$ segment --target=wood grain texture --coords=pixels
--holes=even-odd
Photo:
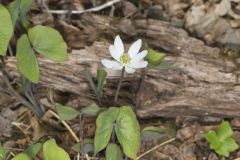
[[[144,91],[141,97],[141,107],[137,109],[137,115],[141,118],[168,117],[174,117],[178,115],[185,116],[203,116],[240,117],[240,97],[239,74],[238,69],[234,63],[219,54],[219,49],[205,45],[203,42],[188,35],[188,33],[182,29],[171,27],[168,23],[157,20],[123,20],[118,22],[115,20],[112,21],[104,17],[89,14],[82,17],[82,22],[97,28],[99,33],[107,35],[117,33],[121,35],[125,38],[131,39],[141,38],[150,44],[152,47],[165,50],[169,53],[167,59],[174,60],[178,68],[171,70],[148,69],[145,81]],[[58,90],[78,94],[82,100],[80,106],[85,106],[87,101],[96,100],[90,88],[83,75],[86,69],[90,70],[92,74],[96,75],[97,68],[101,67],[100,60],[103,58],[110,57],[108,50],[109,43],[101,41],[96,41],[90,46],[80,50],[73,50],[69,57],[69,61],[62,63],[57,63],[38,57],[41,70],[41,84],[48,87]],[[122,89],[119,102],[122,105],[130,104],[134,106],[136,101],[135,96],[139,79],[141,75],[141,71],[132,75],[126,74]],[[116,89],[119,72],[108,70],[108,76],[107,85],[104,91],[105,95],[103,104],[111,104]],[[7,66],[11,71],[11,75],[19,75],[16,71],[15,59],[11,58],[7,60]]]

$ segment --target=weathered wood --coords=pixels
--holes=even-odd
[[[106,34],[115,31],[126,37],[142,38],[152,46],[158,48],[166,50],[169,54],[167,58],[176,61],[177,69],[171,70],[166,70],[148,69],[145,84],[144,92],[141,97],[141,107],[137,109],[137,114],[140,118],[165,117],[173,117],[179,115],[203,116],[240,117],[240,108],[239,104],[240,100],[239,71],[233,62],[223,57],[219,54],[219,49],[207,46],[201,41],[191,37],[184,30],[172,27],[167,23],[155,20],[134,20],[136,21],[125,20],[121,21],[117,24],[103,17],[90,15],[85,15],[81,21],[88,21],[88,25],[98,25],[99,30]],[[84,70],[88,69],[95,75],[98,67],[101,67],[100,60],[105,57],[109,57],[108,46],[108,42],[95,42],[92,46],[79,50],[73,50],[69,57],[69,61],[62,63],[55,63],[46,59],[39,57],[39,62],[41,70],[41,84],[54,89],[77,94],[81,97],[82,101],[80,105],[85,106],[87,101],[95,100],[90,88],[84,77]],[[141,72],[139,71],[132,75],[127,74],[122,87],[120,98],[120,103],[134,105],[135,101],[135,94]],[[117,83],[117,79],[120,74],[119,72],[108,70],[108,79],[105,94],[104,103],[108,104],[113,98]],[[7,65],[12,74],[17,74],[15,64],[15,60],[12,58],[7,60]]]

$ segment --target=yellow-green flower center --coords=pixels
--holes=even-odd
[[[124,64],[129,64],[131,60],[131,59],[127,53],[124,53],[120,58],[121,63]]]

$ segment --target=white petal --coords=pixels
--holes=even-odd
[[[128,66],[135,69],[141,68],[143,68],[147,67],[148,63],[147,61],[138,61],[140,62],[132,63]]]
[[[122,54],[124,53],[124,46],[122,41],[119,35],[117,36],[116,37],[114,41],[114,45],[121,55]]]
[[[136,70],[130,67],[126,66],[125,65],[125,69],[127,73],[134,73],[135,71]]]
[[[116,70],[120,70],[124,67],[118,62],[116,61],[106,60],[108,59],[103,59],[101,62],[105,67],[111,69]]]
[[[128,51],[128,53],[130,56],[130,58],[132,58],[138,53],[140,49],[142,44],[142,40],[140,39],[138,40],[131,45]]]
[[[116,70],[122,70],[123,66],[124,65],[119,64],[118,65],[114,65],[111,69]]]
[[[120,61],[120,57],[121,55],[114,45],[110,45],[109,48],[110,53],[111,55],[115,60]]]
[[[148,53],[147,50],[145,50],[139,53],[134,57],[131,59],[131,63],[135,63],[143,60],[144,58],[147,54]]]

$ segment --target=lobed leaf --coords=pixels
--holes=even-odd
[[[24,34],[18,39],[17,44],[17,54],[16,52],[17,65],[18,69],[23,76],[34,83],[37,83],[39,80],[39,68],[36,56],[30,45],[28,38],[26,34]]]
[[[221,123],[216,131],[211,130],[205,134],[206,141],[207,140],[210,144],[210,148],[214,150],[215,150],[216,153],[222,156],[227,157],[229,156],[229,154],[239,148],[239,146],[233,138],[233,132],[229,123],[230,122],[225,121]]]
[[[56,103],[56,105],[55,103],[56,109],[60,119],[63,120],[71,120],[75,118],[79,115],[79,112],[75,109],[72,107],[68,106],[64,106],[60,104]]]
[[[27,18],[27,14],[30,9],[31,5],[32,7],[33,1],[34,0],[19,0],[21,1],[20,8],[20,13],[19,17],[20,15],[20,20],[22,24],[26,30],[29,28],[30,28],[30,24]]]
[[[139,124],[135,115],[131,108],[131,107],[126,106],[119,108],[119,113],[116,122],[115,130],[117,138],[123,149],[123,152],[129,157],[133,159],[136,159],[137,154],[140,148],[140,129]]]
[[[14,27],[15,25],[19,15],[20,11],[21,0],[14,0],[14,1],[10,3],[7,7],[8,10],[11,16],[12,22]]]
[[[92,116],[96,116],[100,110],[100,108],[95,104],[93,104],[89,106],[81,109],[81,113],[82,113],[86,115]]]
[[[86,154],[93,153],[94,151],[94,147],[93,143],[94,145],[94,140],[92,139],[87,139],[89,138],[83,140],[83,153]],[[80,143],[76,143],[72,148],[74,151],[79,152],[80,152]]]
[[[84,73],[85,78],[87,79],[90,84],[91,87],[96,95],[98,96],[98,94],[97,90],[96,85],[93,80],[93,78],[91,74],[87,69]]]
[[[121,160],[123,159],[123,155],[121,150],[119,146],[115,144],[109,143],[111,144],[108,144],[106,151],[106,160]]]
[[[165,60],[161,61],[161,63],[157,66],[155,66],[155,68],[163,70],[168,69],[172,69],[176,68],[176,65],[174,61],[170,60]]]
[[[8,46],[9,43],[13,33],[13,29],[14,30],[12,21],[11,16],[7,9],[1,4],[0,5],[0,55],[5,56],[6,54],[6,53]]]
[[[28,155],[24,153],[21,153],[17,155],[11,160],[31,160],[31,159]]]
[[[67,45],[58,31],[50,27],[42,26],[43,25],[38,25],[28,30],[29,39],[33,47],[38,53],[43,55],[47,58],[51,60],[60,62],[68,59],[67,49]]]
[[[100,97],[102,96],[103,88],[104,85],[106,81],[107,72],[103,69],[98,69],[97,72],[97,79],[98,81],[97,92]]]
[[[141,137],[142,141],[157,140],[158,140],[162,139],[166,137],[166,133],[165,129],[157,127],[152,126],[148,126],[150,127],[147,127],[143,129]]]
[[[156,66],[160,64],[165,57],[165,54],[154,50],[150,48],[148,48],[148,53],[146,57],[145,58],[146,62],[147,60],[148,62],[151,66]]]
[[[44,160],[70,160],[70,158],[67,152],[65,151],[57,145],[54,139],[51,139],[47,141],[43,144],[43,150]]]
[[[40,151],[42,147],[42,143],[35,143],[37,144],[33,144],[28,147],[24,152],[25,153],[31,158],[33,159]]]
[[[95,155],[106,147],[110,140],[112,133],[114,122],[115,122],[117,118],[119,113],[119,109],[115,107],[112,107],[107,110],[103,112],[100,113],[97,118],[96,123],[96,128],[94,140],[94,153]]]

